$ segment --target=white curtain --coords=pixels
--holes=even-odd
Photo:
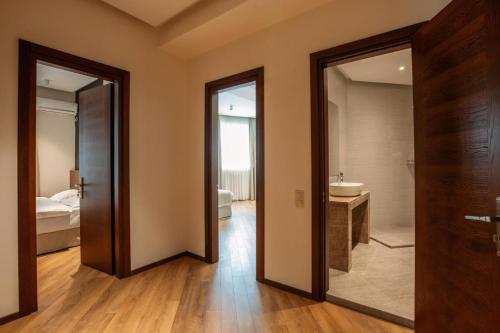
[[[256,118],[249,118],[249,124],[250,146],[250,162],[251,166],[250,183],[250,200],[255,200],[256,196]]]
[[[220,138],[219,145],[219,186],[223,189],[230,190],[234,195],[234,200],[255,200],[255,120],[250,118],[225,116],[219,116],[219,134]]]

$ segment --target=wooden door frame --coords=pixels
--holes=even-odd
[[[328,141],[327,94],[324,71],[327,67],[400,50],[411,47],[413,35],[425,22],[370,37],[349,43],[313,53],[310,56],[311,112],[311,126],[312,200],[312,294],[313,300],[322,301],[326,300],[326,273],[326,237],[327,199],[329,195],[328,182],[329,163],[328,158]]]
[[[221,90],[242,84],[256,81],[256,197],[256,277],[258,281],[264,282],[264,193],[265,195],[264,186],[264,67],[260,67],[248,71],[206,83],[205,86],[205,259],[207,263],[214,263],[218,261],[218,248],[219,244],[218,237],[218,223],[217,212],[218,212],[216,187],[218,182],[217,177],[217,168],[213,161],[217,159],[217,149],[213,149],[216,142],[217,134],[217,110],[212,107],[212,96]]]
[[[19,315],[23,316],[37,310],[36,211],[36,71],[37,60],[79,72],[94,75],[99,78],[117,82],[119,86],[119,99],[113,115],[113,196],[115,273],[117,277],[122,278],[130,275],[130,264],[129,185],[129,111],[130,75],[127,71],[113,67],[23,40],[19,40],[18,140],[18,259],[19,285]]]

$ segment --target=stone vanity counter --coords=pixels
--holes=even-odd
[[[369,244],[370,235],[370,192],[364,190],[360,196],[352,197],[342,197],[330,196],[329,199],[327,229],[328,243],[329,267],[335,269],[349,272],[352,266],[352,250],[358,242]]]

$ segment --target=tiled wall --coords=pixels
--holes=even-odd
[[[335,134],[329,136],[329,150],[330,158],[329,162],[330,176],[337,174],[341,171],[346,170],[347,154],[347,128],[346,124],[347,118],[347,86],[348,82],[344,76],[334,67],[328,67],[327,70],[329,106],[329,134],[335,131]],[[339,160],[335,160],[335,156],[339,155]],[[335,116],[331,113],[335,112]]]
[[[372,226],[377,227],[397,224],[414,225],[414,166],[406,162],[414,159],[413,112],[412,87],[382,84],[372,84],[349,82],[347,90],[347,148],[346,179],[366,183],[365,189],[371,191],[371,210]]]
[[[344,119],[339,124],[346,129],[341,132],[340,146],[341,168],[345,175],[345,181],[364,182],[366,190],[371,191],[371,221],[374,228],[398,224],[403,225],[414,225],[414,166],[406,162],[414,159],[413,114],[412,87],[395,85],[362,83],[345,80],[345,88],[340,83],[339,75],[343,75],[337,72],[335,78],[329,78],[329,83],[337,82],[334,86],[329,87],[329,98],[333,103],[343,100],[344,90],[346,91],[346,108],[339,110]]]

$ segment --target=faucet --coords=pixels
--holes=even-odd
[[[333,175],[337,177],[337,182],[343,183],[344,179],[344,175],[343,172],[341,172],[337,175]]]

